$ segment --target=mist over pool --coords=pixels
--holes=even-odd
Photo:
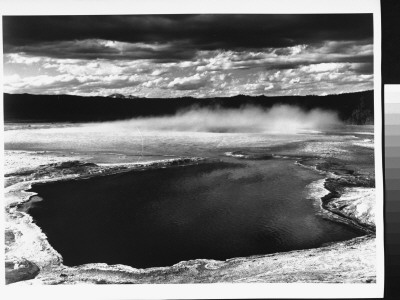
[[[297,106],[281,105],[276,105],[271,108],[267,109],[255,106],[246,106],[239,109],[215,108],[205,108],[193,107],[189,109],[183,110],[172,116],[136,118],[123,121],[105,122],[101,124],[103,130],[109,130],[113,131],[122,130],[163,131],[207,132],[232,133],[272,133],[287,134],[296,133],[302,130],[318,130],[330,128],[341,124],[335,112],[318,109],[314,109],[307,111]]]

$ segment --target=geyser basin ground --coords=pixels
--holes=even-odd
[[[63,257],[64,264],[70,266],[92,263],[124,264],[139,268],[173,265],[184,260],[203,258],[223,260],[228,258],[318,247],[325,243],[350,239],[365,233],[348,226],[325,219],[318,212],[318,207],[305,191],[307,185],[324,177],[315,171],[296,165],[292,159],[272,159],[266,160],[231,162],[212,162],[195,165],[145,170],[81,180],[74,180],[34,185],[31,190],[44,200],[27,202],[25,208],[46,235],[50,243]]]
[[[142,269],[137,269],[123,265],[108,265],[103,262],[70,267],[63,264],[63,257],[54,250],[53,246],[28,214],[19,211],[17,207],[29,200],[33,193],[27,191],[35,184],[86,178],[137,170],[169,168],[177,162],[183,164],[198,163],[197,159],[178,159],[183,156],[199,156],[222,160],[227,163],[252,164],[288,162],[288,170],[306,170],[318,178],[303,191],[303,201],[314,204],[317,214],[339,222],[348,220],[374,227],[375,196],[374,191],[374,169],[373,126],[347,126],[327,132],[304,132],[300,134],[284,135],[265,134],[140,132],[135,130],[104,131],[103,126],[65,125],[41,124],[37,126],[6,126],[5,137],[5,167],[6,241],[7,283],[34,278],[20,283],[27,284],[122,283],[186,283],[233,282],[376,282],[376,248],[374,234],[315,248],[234,258],[223,261],[199,259],[181,262],[173,266]],[[321,197],[328,193],[326,187],[330,189],[334,197],[327,199],[322,207]],[[245,158],[225,157],[227,152],[247,154]],[[159,159],[165,160],[152,163],[125,164]],[[324,186],[325,176],[329,176],[329,186]],[[307,199],[312,190],[313,200]],[[321,174],[315,172],[315,168],[322,170]],[[236,167],[235,172],[244,168]],[[70,220],[65,226],[72,225]],[[101,165],[86,164],[92,162]],[[114,163],[109,166],[102,163]],[[287,181],[293,181],[293,175]],[[295,164],[299,161],[303,166]]]

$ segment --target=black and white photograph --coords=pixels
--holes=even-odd
[[[357,13],[353,9],[306,13],[292,9],[269,12],[265,7],[253,12],[162,12],[158,10],[136,13],[134,5],[125,12],[100,14],[76,9],[78,13],[2,14],[3,74],[4,207],[5,281],[6,287],[55,286],[141,286],[156,289],[165,285],[184,286],[213,284],[232,292],[237,284],[245,284],[247,289],[265,284],[259,295],[268,296],[268,284],[282,284],[281,295],[295,283],[320,287],[329,282],[331,290],[353,287],[369,290],[382,287],[383,209],[381,140],[380,74],[375,61],[380,58],[380,41],[376,39],[377,14],[370,7],[379,2],[371,0]],[[280,1],[266,1],[271,5]]]

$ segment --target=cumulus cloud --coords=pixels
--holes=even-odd
[[[261,49],[257,52],[249,51],[203,51],[198,53],[198,62],[197,71],[214,71],[244,69],[262,67],[269,69],[293,69],[312,64],[331,63],[351,63],[360,62],[372,64],[373,60],[372,52],[370,52],[370,45],[356,45],[344,41],[336,42],[333,47],[331,42],[322,43],[319,47],[309,47],[305,45],[299,45],[291,47]],[[364,49],[368,46],[368,52]],[[351,47],[351,51],[347,51]]]
[[[168,88],[171,88],[179,90],[195,90],[200,88],[206,86],[207,82],[206,78],[198,74],[195,74],[195,75],[187,77],[178,77],[176,78],[168,84]]]
[[[373,88],[373,73],[372,62],[338,62],[334,58],[341,54],[328,54],[322,57],[308,49],[303,49],[301,53],[288,56],[278,56],[270,51],[261,52],[201,51],[194,62],[174,62],[159,63],[146,60],[116,60],[112,61],[104,59],[93,60],[81,59],[67,59],[40,57],[31,60],[26,54],[8,54],[4,56],[6,75],[4,79],[4,92],[19,93],[25,92],[49,94],[54,92],[67,94],[96,95],[108,96],[111,92],[125,93],[145,97],[180,97],[184,96],[203,97],[220,97],[238,94],[259,95],[282,95],[296,94],[300,95],[349,92]],[[36,75],[22,76],[15,72],[9,72],[13,69],[30,68],[41,71]],[[50,80],[44,83],[43,76],[47,76]],[[70,78],[71,82],[65,82],[64,78]],[[361,75],[372,75],[366,77]]]
[[[349,15],[173,15],[113,16],[4,17],[4,91],[12,93],[54,93],[107,96],[111,93],[130,94],[143,97],[221,97],[239,94],[256,95],[319,95],[373,89],[372,15],[365,14]]]

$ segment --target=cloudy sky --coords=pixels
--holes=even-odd
[[[147,97],[178,97],[182,96],[205,97],[231,96],[239,94],[256,95],[322,95],[373,89],[373,29],[372,14],[306,15],[209,15],[200,15],[87,16],[61,16],[3,17],[4,73],[4,92],[11,93],[95,95],[106,96],[115,93]]]

